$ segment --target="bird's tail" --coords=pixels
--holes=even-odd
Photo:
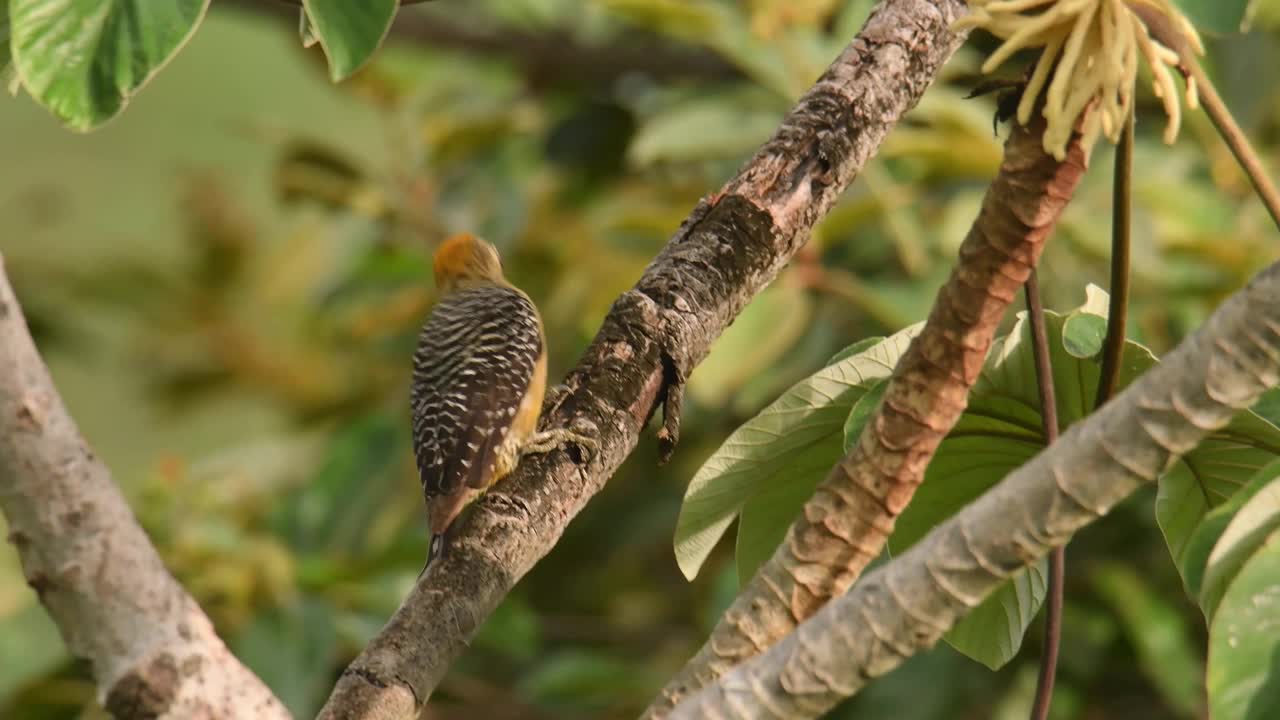
[[[420,574],[419,578],[432,563],[444,557],[447,553],[446,533],[436,533],[431,536],[429,544],[428,557]]]

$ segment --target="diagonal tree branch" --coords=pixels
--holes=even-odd
[[[405,718],[420,709],[480,624],[513,586],[554,545],[569,521],[604,484],[636,445],[639,433],[660,405],[665,410],[660,438],[667,455],[677,441],[684,380],[743,306],[775,277],[878,146],[885,134],[917,100],[964,37],[950,31],[950,24],[966,11],[963,0],[882,0],[856,38],[790,112],[776,133],[719,193],[701,202],[633,288],[617,300],[576,369],[567,377],[563,396],[549,400],[542,427],[595,426],[600,448],[588,463],[563,452],[532,458],[490,492],[460,528],[453,553],[429,568],[388,624],[344,672],[320,716],[326,718]]]
[[[8,539],[18,551],[27,581],[58,626],[71,652],[91,662],[102,704],[118,720],[211,717],[289,718],[288,712],[263,683],[231,655],[200,608],[168,572],[105,467],[78,432],[36,350],[0,259],[0,506],[10,527]]]
[[[781,544],[732,603],[700,651],[671,680],[646,713],[647,718],[661,718],[683,698],[735,666],[772,646],[834,597],[842,595],[883,548],[897,517],[909,502],[940,442],[960,418],[1004,313],[1032,272],[1048,237],[1085,171],[1087,152],[1076,133],[1070,141],[1062,163],[1043,150],[1044,119],[1036,117],[1028,126],[1014,125],[1006,143],[1003,163],[986,194],[979,214],[959,250],[959,262],[940,292],[925,326],[898,363],[880,404],[855,445],[840,459],[807,502]]]
[[[889,564],[868,575],[847,594],[836,599],[767,652],[743,664],[679,706],[672,718],[815,718],[919,650],[931,647],[953,624],[1015,572],[1067,541],[1073,533],[1167,470],[1179,456],[1195,448],[1206,435],[1225,426],[1236,413],[1253,405],[1264,391],[1280,383],[1280,266],[1277,262],[1226,301],[1199,330],[1131,386],[1085,420],[1074,425],[1059,440]]]

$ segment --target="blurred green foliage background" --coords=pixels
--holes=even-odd
[[[427,258],[434,243],[452,231],[477,231],[500,246],[511,278],[531,294],[546,317],[554,377],[569,369],[617,295],[628,288],[701,196],[716,189],[748,157],[863,22],[868,0],[593,0],[445,1],[406,8],[376,62],[339,87],[329,84],[320,52],[298,47],[295,15],[268,0],[218,1],[193,41],[121,117],[89,136],[73,135],[24,97],[0,108],[0,249],[41,349],[74,416],[119,481],[171,569],[196,596],[232,647],[303,718],[319,708],[340,670],[393,611],[420,569],[426,545],[422,504],[407,438],[407,375],[416,332],[433,299]],[[631,718],[701,642],[737,587],[730,547],[721,548],[695,584],[683,581],[670,542],[685,482],[728,432],[847,344],[923,319],[1001,157],[990,99],[966,100],[985,42],[976,37],[900,126],[798,257],[728,331],[693,377],[681,445],[672,464],[658,468],[651,436],[492,618],[433,699],[430,718]],[[1200,713],[1204,628],[1167,557],[1146,492],[1082,535],[1069,551],[1068,606],[1055,718],[1190,718]],[[1204,117],[1193,113],[1175,147],[1158,142],[1162,121],[1148,95],[1140,105],[1131,335],[1161,353],[1198,324],[1219,300],[1277,255],[1275,231]],[[1035,626],[1019,658],[996,674],[944,647],[917,658],[834,713],[835,718],[1022,718],[1029,706],[1040,642]],[[86,665],[69,657],[6,544],[0,548],[0,718],[99,718]],[[1231,108],[1275,168],[1280,163],[1280,10],[1262,2],[1251,34],[1209,40],[1209,63]],[[1087,282],[1107,284],[1111,148],[1101,147],[1041,266],[1050,308],[1079,305]]]

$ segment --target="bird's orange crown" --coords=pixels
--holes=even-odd
[[[437,249],[434,256],[434,274],[437,287],[442,293],[477,284],[488,283],[505,284],[500,257],[494,245],[469,233],[460,233],[445,240]]]

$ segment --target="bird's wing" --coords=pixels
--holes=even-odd
[[[459,291],[439,302],[422,331],[415,356],[411,398],[414,444],[420,476],[426,496],[459,493],[464,485],[483,489],[491,482],[498,451],[507,434],[531,382],[542,347],[542,336],[535,307],[523,294],[507,287]]]

